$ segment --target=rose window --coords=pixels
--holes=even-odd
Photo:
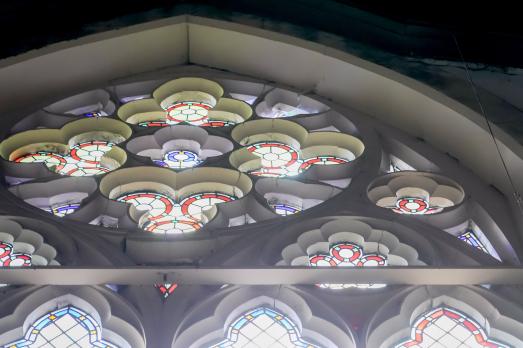
[[[343,115],[311,97],[277,88],[269,89],[251,82],[248,92],[241,89],[248,85],[233,80],[181,77],[170,80],[136,82],[83,93],[51,104],[39,114],[20,121],[0,146],[0,154],[4,160],[4,173],[10,192],[26,202],[58,217],[104,226],[113,231],[120,229],[132,233],[187,235],[246,224],[259,224],[266,220],[299,215],[345,192],[365,161],[364,134]],[[464,197],[462,189],[450,180],[436,175],[402,171],[374,179],[369,177],[369,198],[377,205],[404,214],[429,214],[460,203]],[[326,249],[309,256],[323,257],[325,261],[304,261],[305,265],[316,266],[339,261],[336,266],[364,266],[376,261],[378,265],[391,263],[388,256],[358,241],[343,239],[334,242],[353,243],[366,252],[357,262],[342,262]],[[376,254],[384,258],[380,262],[373,259]],[[45,119],[52,112],[52,122]]]

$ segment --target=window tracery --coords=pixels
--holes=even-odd
[[[164,82],[147,81],[115,86],[102,90],[92,91],[57,102],[45,108],[45,112],[61,117],[62,128],[29,130],[31,137],[24,130],[35,125],[35,121],[18,123],[15,134],[1,143],[2,158],[10,159],[4,174],[18,184],[12,192],[27,202],[59,216],[71,215],[68,219],[89,223],[104,215],[112,218],[110,226],[128,228],[135,224],[145,231],[167,233],[187,233],[197,231],[213,220],[213,227],[235,226],[245,223],[256,223],[278,216],[290,216],[325,202],[346,189],[364,161],[365,147],[361,139],[372,139],[343,114],[309,96],[255,83],[245,91],[231,80],[219,79],[219,83],[209,79],[184,77]],[[380,172],[384,170],[383,161],[388,159],[402,171],[374,180],[369,191],[369,199],[379,205],[405,215],[423,215],[436,213],[460,204],[464,199],[464,191],[458,184],[440,175],[408,170],[411,164],[418,168],[417,163],[398,147],[382,153]],[[190,171],[197,177],[200,169],[235,168],[238,172],[250,174],[245,179],[263,199],[244,189],[237,191],[210,188],[211,180],[187,180],[182,184],[167,184],[173,191],[164,191],[155,187],[156,179],[147,179],[152,185],[112,193],[102,189],[102,198],[95,195],[96,187],[82,190],[81,195],[64,199],[59,180],[54,174],[74,176],[101,176],[102,180],[93,181],[95,186],[101,185],[107,175],[127,170],[119,168],[124,164],[132,168],[156,169],[152,164],[179,172]],[[131,210],[116,204],[118,195],[133,193],[163,194],[170,199],[171,211],[165,211],[157,217],[153,210],[139,204]],[[28,193],[32,180],[46,178],[46,195],[32,196]],[[188,201],[197,195],[214,194],[222,196],[188,205]],[[34,177],[26,178],[23,173],[37,167],[39,162],[51,175],[38,168]],[[151,130],[141,129],[138,125],[150,122],[166,126]],[[211,122],[235,125],[219,130],[209,127]],[[244,204],[233,203],[245,197]],[[136,155],[127,160],[127,152]],[[371,144],[373,152],[379,145]],[[115,115],[124,123],[114,120]],[[209,177],[219,177],[218,172]]]
[[[321,223],[318,228],[312,227],[296,236],[297,242],[286,246],[281,252],[282,260],[277,265],[320,267],[382,267],[390,265],[398,266],[415,265],[425,265],[423,261],[419,260],[417,251],[410,246],[402,243],[390,232],[379,229],[374,229],[371,225],[353,218],[338,218],[330,221]],[[376,289],[385,287],[385,284],[348,284],[318,284],[317,287],[334,290],[338,290],[354,288],[367,289]]]

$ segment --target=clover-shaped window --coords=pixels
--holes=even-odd
[[[462,202],[464,198],[464,191],[458,184],[442,176],[430,173],[403,171],[382,176],[374,181],[370,186],[368,192],[369,199],[374,202],[377,206],[389,209],[398,214],[419,215],[423,215],[439,213],[445,209],[456,205]]]
[[[229,327],[227,334],[227,338],[222,342],[212,345],[210,348],[241,347],[258,347],[262,348],[281,347],[292,347],[319,348],[319,346],[310,343],[301,338],[300,331],[295,323],[288,317],[272,309],[265,307],[259,307],[245,313],[236,319]]]
[[[126,159],[126,153],[114,145],[123,141],[131,135],[129,127],[122,122],[110,119],[85,119],[69,123],[60,129],[40,129],[18,133],[5,140],[2,144],[2,156],[12,162],[22,164],[44,163],[50,171],[67,176],[92,176],[104,174],[121,166]]]
[[[479,348],[483,347],[498,348],[508,348],[511,346],[489,339],[484,329],[475,320],[456,310],[446,307],[439,307],[421,315],[413,324],[411,337],[403,342],[394,346],[394,348],[411,348],[434,347],[462,347]]]
[[[102,328],[92,316],[73,306],[67,306],[51,312],[37,319],[26,331],[25,336],[21,339],[6,345],[6,347],[89,347],[112,348],[119,347],[102,339]]]
[[[131,101],[121,106],[118,110],[118,116],[127,123],[134,124],[144,127],[153,127],[183,124],[206,127],[223,127],[242,123],[252,115],[252,108],[244,101],[222,97],[225,90],[216,82],[200,78],[180,78],[165,83],[153,91],[153,97]]]
[[[338,242],[329,246],[329,254],[323,253],[316,253],[309,256],[309,265],[315,267],[354,267],[377,266],[387,266],[387,260],[386,256],[376,253],[368,253],[366,254],[361,246],[357,244],[349,242]],[[380,288],[386,286],[383,284],[319,284],[318,286],[323,288],[338,289],[344,289],[353,287],[364,288]]]
[[[110,199],[130,205],[129,214],[139,227],[148,232],[170,234],[181,234],[193,232],[199,230],[217,214],[217,205],[234,201],[243,197],[251,188],[251,183],[248,177],[233,170],[218,168],[198,168],[178,173],[163,168],[153,167],[134,167],[111,173],[102,180],[100,187],[103,194]]]
[[[138,210],[147,212],[140,218],[140,227],[149,232],[160,233],[182,233],[193,232],[201,228],[208,218],[203,214],[217,204],[226,202],[230,202],[238,198],[228,194],[217,192],[206,192],[194,194],[184,198],[180,202],[176,202],[171,198],[166,195],[155,192],[135,192],[122,195],[115,200],[131,204]]]
[[[359,157],[363,153],[364,145],[359,139],[347,134],[332,132],[318,132],[308,133],[306,129],[294,122],[283,120],[258,120],[245,123],[236,127],[232,133],[233,138],[245,148],[235,151],[231,156],[231,163],[241,171],[257,176],[272,177],[293,177],[318,165],[328,166],[348,163]]]

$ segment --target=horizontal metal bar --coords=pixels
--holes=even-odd
[[[457,268],[447,267],[370,267],[332,268],[282,267],[262,268],[201,268],[179,267],[143,267],[109,268],[29,267],[25,268],[0,268],[0,284],[66,285],[87,285],[104,284],[149,285],[163,282],[185,284],[197,284],[218,285],[227,284],[250,285],[305,284],[332,283],[367,283],[421,285],[457,285],[494,284],[519,285],[523,284],[523,267],[463,267]]]

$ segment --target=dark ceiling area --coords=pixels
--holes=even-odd
[[[240,16],[268,23],[288,23],[302,28],[307,35],[313,36],[319,32],[327,32],[373,48],[404,56],[460,61],[462,54],[467,61],[504,67],[523,67],[523,29],[518,18],[519,14],[514,5],[499,3],[494,6],[473,2],[466,7],[456,5],[457,2],[412,2],[321,0],[145,0],[109,1],[94,0],[82,2],[59,0],[44,1],[16,0],[3,0],[0,12],[0,23],[2,34],[1,58],[13,56],[57,42],[68,40],[95,33],[181,14],[189,14],[234,21]],[[456,48],[458,43],[461,51]]]

